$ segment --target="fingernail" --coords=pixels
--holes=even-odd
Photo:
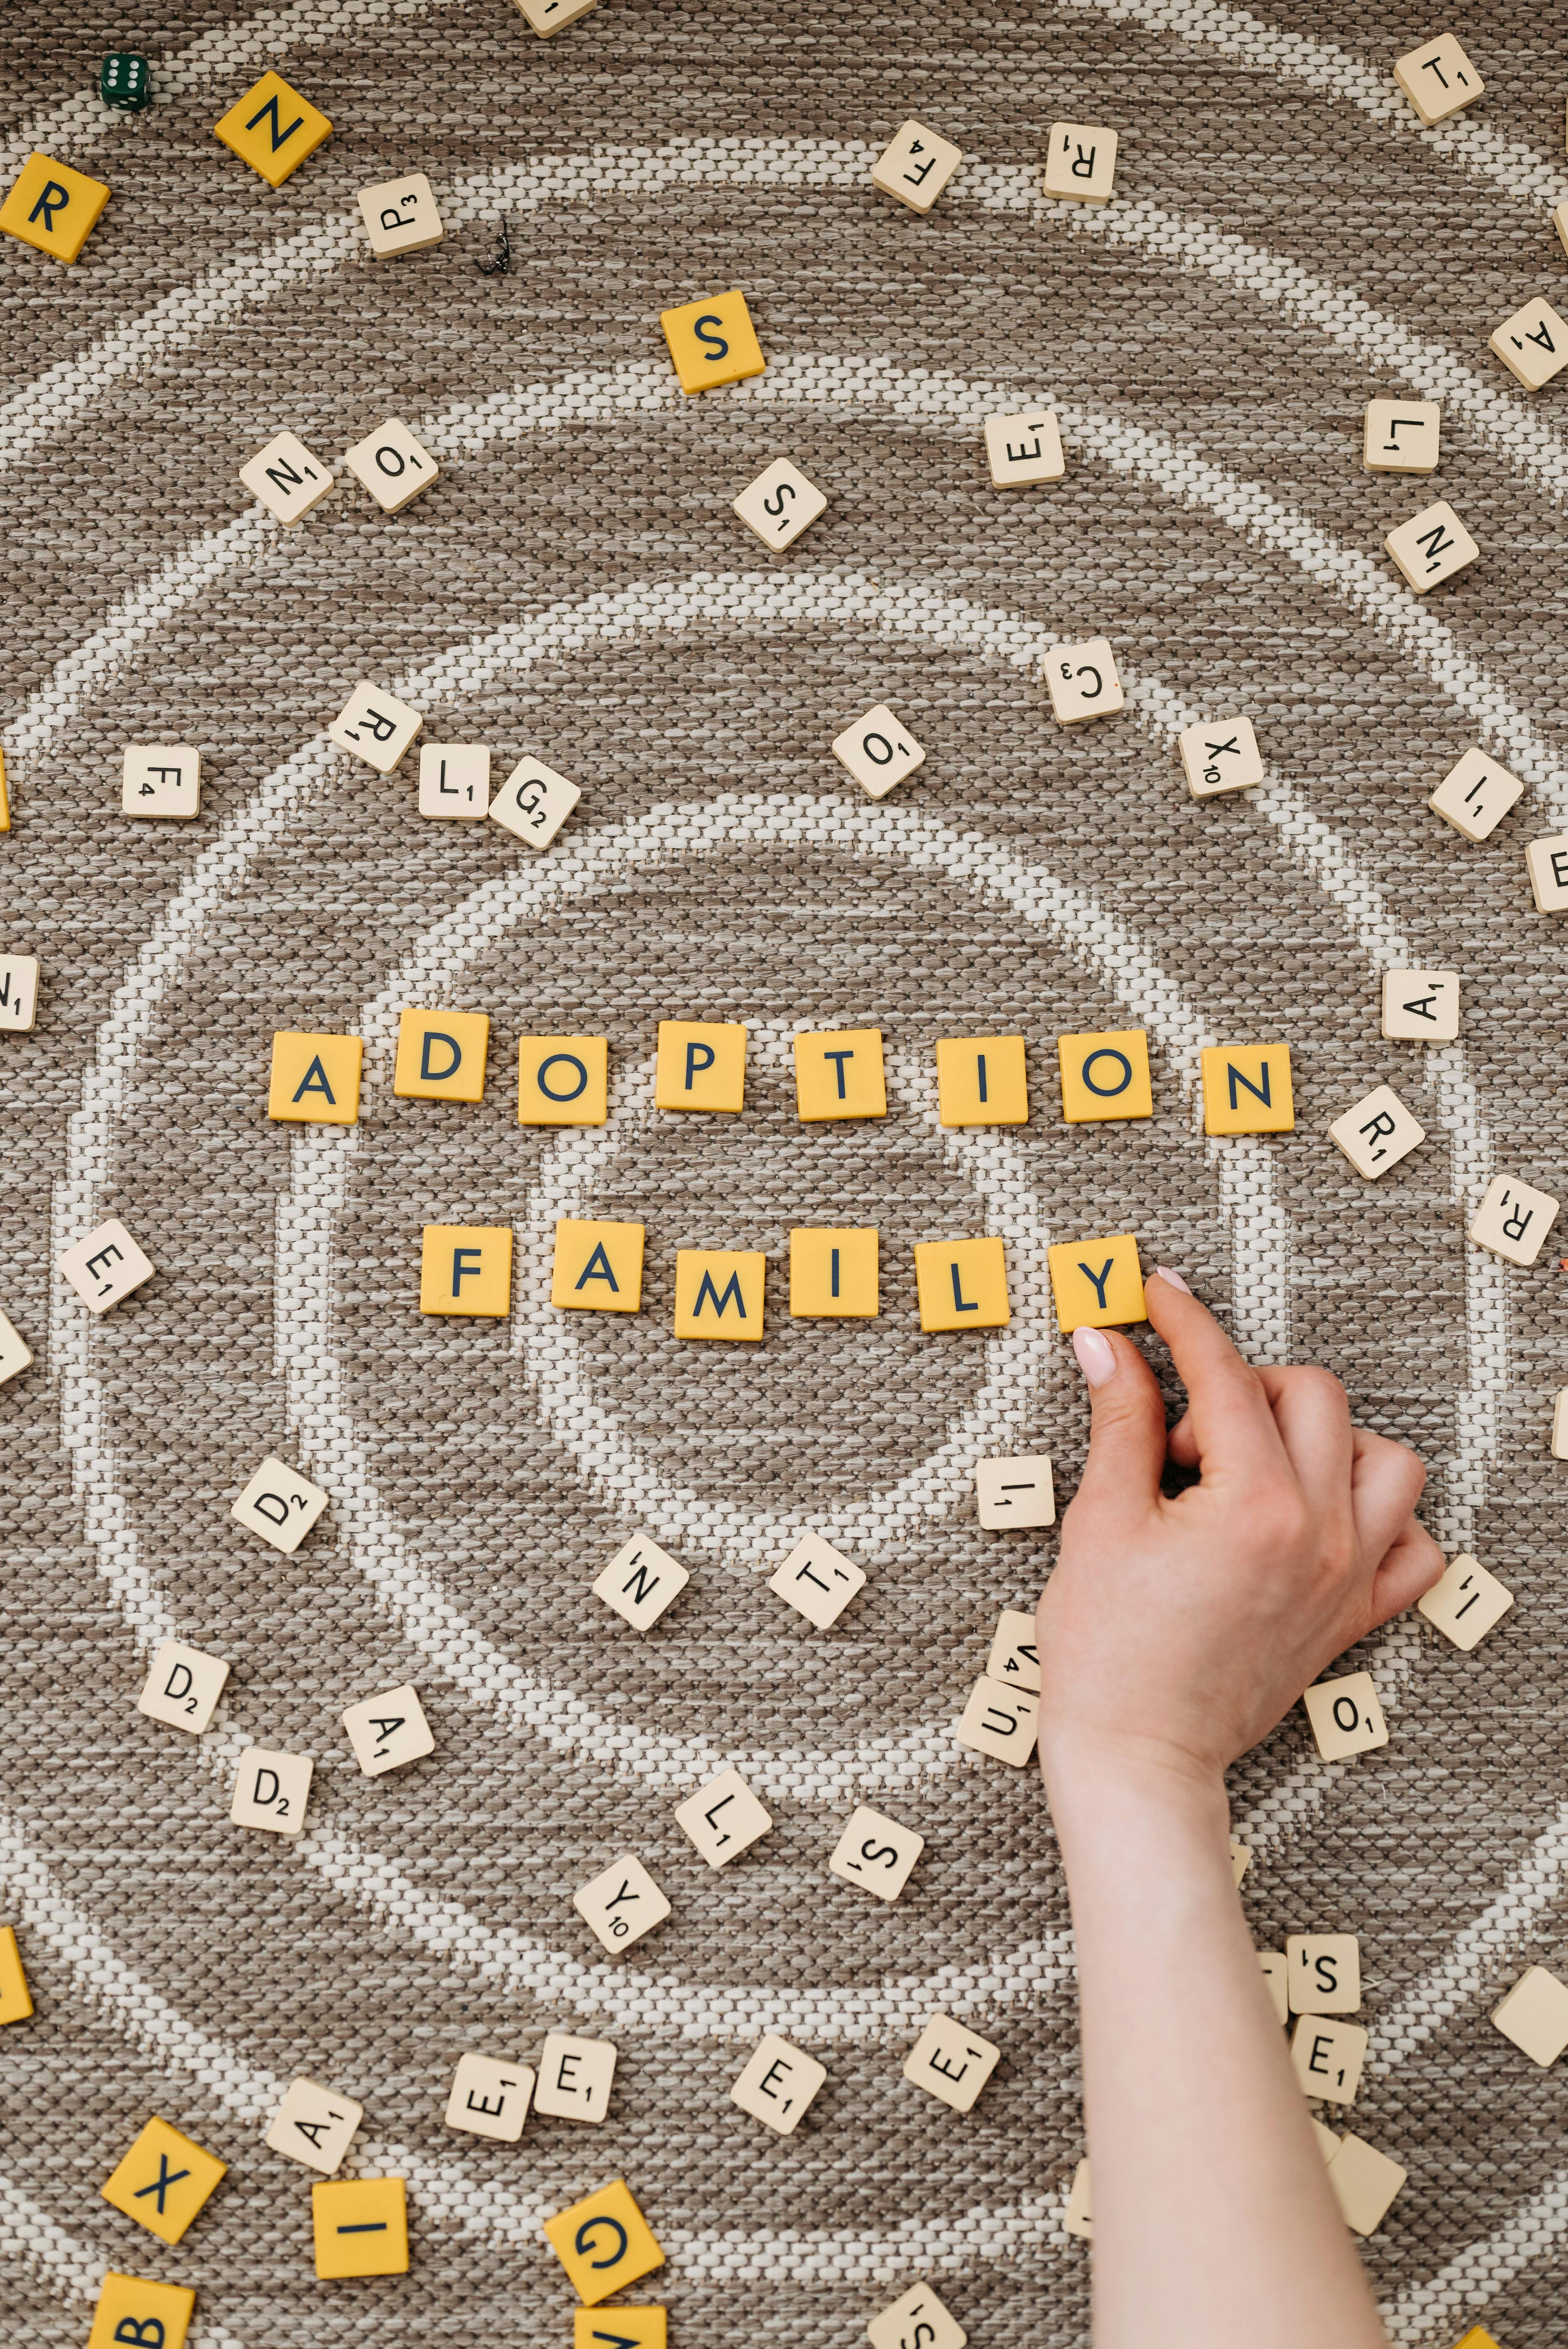
[[[1185,1280],[1174,1270],[1162,1265],[1155,1267],[1158,1277],[1181,1292],[1190,1295],[1193,1293]]]
[[[1080,1327],[1072,1333],[1073,1350],[1087,1381],[1091,1389],[1104,1383],[1114,1375],[1116,1369],[1116,1355],[1109,1342],[1099,1330],[1089,1327]]]

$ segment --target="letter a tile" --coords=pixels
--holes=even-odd
[[[364,1047],[360,1038],[344,1035],[294,1031],[274,1031],[267,1112],[273,1121],[349,1124],[356,1123]]]
[[[640,1311],[645,1226],[641,1224],[562,1218],[556,1221],[551,1301],[555,1308],[630,1313]]]

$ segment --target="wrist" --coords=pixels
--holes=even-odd
[[[1062,1841],[1080,1830],[1095,1834],[1113,1816],[1124,1822],[1134,1816],[1215,1834],[1228,1845],[1229,1800],[1221,1766],[1159,1738],[1087,1732],[1079,1726],[1040,1738],[1039,1755],[1048,1802]]]

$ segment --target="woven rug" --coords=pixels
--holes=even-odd
[[[1492,2029],[1490,2008],[1527,1963],[1566,1964],[1562,1475],[1547,1453],[1565,1276],[1466,1248],[1467,1215],[1496,1170],[1561,1193],[1562,934],[1531,906],[1523,844],[1568,825],[1560,388],[1527,398],[1484,342],[1530,295],[1562,300],[1563,14],[1512,0],[1452,20],[1488,83],[1478,109],[1424,132],[1388,69],[1439,22],[1325,5],[1256,16],[1197,0],[1080,0],[995,12],[613,0],[548,42],[500,0],[300,0],[263,11],[163,0],[138,18],[45,0],[5,22],[5,182],[36,146],[114,188],[77,267],[0,242],[6,626],[0,716],[15,824],[0,843],[1,949],[41,957],[37,1028],[0,1038],[7,1206],[0,1299],[39,1357],[0,1397],[6,1570],[1,1878],[38,2011],[5,2033],[4,2305],[18,2341],[78,2344],[105,2266],[192,2285],[210,2349],[408,2341],[565,2342],[574,2299],[539,2220],[624,2175],[668,2255],[649,2286],[682,2349],[835,2349],[923,2277],[985,2349],[1084,2342],[1088,2248],[1061,2227],[1082,2133],[1068,1910],[1039,1783],[953,1742],[1001,1607],[1033,1603],[1055,1537],[979,1529],[975,1459],[1041,1449],[1071,1496],[1088,1423],[1046,1284],[1047,1241],[1129,1231],[1217,1307],[1253,1358],[1328,1362],[1365,1422],[1421,1450],[1433,1531],[1498,1573],[1518,1604],[1470,1657],[1411,1618],[1367,1646],[1393,1741],[1358,1763],[1322,1765],[1298,1713],[1233,1774],[1257,1943],[1311,1928],[1360,1934],[1370,2062],[1348,2124],[1410,2173],[1365,2256],[1397,2342],[1444,2344],[1481,2321],[1511,2349],[1563,2338],[1563,2091]],[[421,709],[428,738],[540,756],[583,793],[551,849],[417,814],[413,756],[388,779],[328,748],[322,731],[364,678]],[[366,2107],[345,2174],[408,2178],[412,2271],[400,2280],[316,2282],[307,2172],[262,2144],[282,2087],[303,2074]],[[550,2028],[617,2044],[605,2123],[532,2119],[514,2147],[442,2127],[461,2053],[532,2060]],[[392,415],[439,458],[439,481],[392,517],[353,483],[284,533],[238,486],[237,467],[285,427],[328,461]],[[225,2159],[229,2178],[177,2250],[111,2210],[99,2187],[153,2112]],[[644,1312],[566,1318],[547,1306],[550,1228],[561,1212],[646,1221]],[[1209,1143],[1194,1092],[1199,1046],[1280,1037],[1294,1053],[1295,1133]],[[919,1333],[911,1244],[986,1232],[1006,1237],[1014,1319],[989,1338]],[[267,1060],[280,1029],[364,1035],[365,1098],[347,1137],[268,1121]],[[478,1106],[394,1099],[390,1045],[405,1003],[489,1011],[490,1080]],[[607,1035],[612,1118],[587,1136],[519,1126],[512,1082],[520,1034]],[[810,1221],[880,1229],[883,1311],[861,1324],[788,1318],[788,1231]],[[418,1234],[427,1222],[516,1226],[511,1321],[422,1318]],[[655,1021],[744,1021],[750,1052],[744,1114],[682,1120],[651,1106]],[[211,135],[217,116],[273,65],[332,119],[333,138],[275,194]],[[1034,1114],[1022,1129],[945,1133],[935,1120],[937,1038],[1025,1034]],[[886,1120],[807,1127],[794,1114],[794,1032],[878,1027],[890,1066]],[[677,1248],[767,1251],[766,1341],[697,1347],[671,1333]],[[1134,1026],[1149,1031],[1155,1113],[1143,1123],[1064,1124],[1054,1038]],[[737,285],[748,295],[768,372],[692,400],[675,385],[657,313]],[[190,1740],[135,1712],[151,1645],[173,1635],[233,1666],[213,1727]],[[248,1743],[315,1756],[307,1828],[295,1842],[230,1826],[229,1787]],[[606,1959],[570,1898],[620,1851],[640,1855],[674,1906],[657,1936]],[[768,1839],[714,1872],[674,1823],[676,1803],[732,1761],[775,1814]],[[904,1897],[883,1906],[829,1876],[826,1857],[861,1799],[927,1839]],[[966,2116],[903,2080],[903,2055],[937,2009],[1000,2045],[998,2071]],[[829,2082],[792,2138],[773,2137],[727,2092],[765,2031],[817,2055]],[[1405,961],[1463,973],[1462,1040],[1432,1052],[1380,1038],[1379,974]],[[1431,482],[1361,470],[1362,409],[1378,392],[1443,398],[1443,463]],[[1244,709],[1270,767],[1253,793],[1194,804],[1173,754],[1181,725]],[[338,1723],[346,1704],[412,1681],[438,1751],[384,1779],[361,1776]],[[1397,579],[1382,537],[1436,494],[1458,508],[1482,557],[1423,604]],[[836,1630],[814,1633],[766,1585],[802,1530],[833,1539],[870,1578]],[[326,1489],[329,1513],[292,1558],[232,1523],[231,1501],[269,1453]],[[114,1215],[158,1276],[98,1323],[53,1272],[55,1253]],[[120,755],[134,741],[202,747],[201,820],[137,824],[119,813]],[[692,1583],[646,1637],[591,1597],[592,1579],[634,1531],[677,1555]],[[1102,634],[1116,647],[1127,709],[1068,733],[1042,696],[1045,647]],[[872,194],[871,162],[909,115],[962,146],[966,163],[928,218]],[[981,419],[1046,398],[1060,417],[1068,476],[1051,489],[992,489]],[[1428,1144],[1373,1186],[1329,1144],[1327,1124],[1383,1081],[1421,1119]],[[1526,798],[1486,843],[1462,841],[1424,802],[1475,742],[1524,779]],[[1040,198],[1047,130],[1058,119],[1118,128],[1117,196],[1101,211]],[[829,755],[831,738],[880,701],[927,747],[923,768],[879,805]],[[432,251],[373,264],[354,191],[423,170],[447,224]],[[791,552],[770,559],[729,508],[781,454],[830,499]],[[90,95],[105,50],[151,57],[151,109],[120,117]]]

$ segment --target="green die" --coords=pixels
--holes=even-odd
[[[100,68],[98,89],[101,98],[109,105],[126,110],[141,110],[150,104],[151,96],[150,66],[146,57],[131,52],[115,52],[106,57]]]

